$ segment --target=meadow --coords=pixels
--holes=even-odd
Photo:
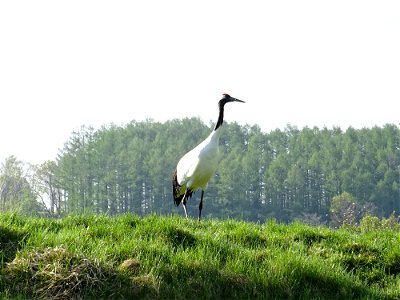
[[[0,253],[1,259],[0,296],[4,299],[238,299],[400,299],[400,238],[398,227],[383,226],[376,220],[370,220],[357,227],[340,228],[335,230],[325,227],[312,227],[299,223],[286,225],[271,221],[261,224],[230,220],[209,219],[201,221],[176,217],[150,215],[144,218],[129,214],[113,217],[102,215],[78,215],[55,219],[20,216],[14,213],[0,214]]]

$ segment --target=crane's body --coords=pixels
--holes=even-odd
[[[219,131],[214,131],[201,143],[182,157],[177,166],[177,180],[181,186],[180,193],[178,192],[177,196],[183,195],[186,190],[194,191],[200,189],[205,190],[210,179],[215,173],[218,163],[220,129]]]
[[[199,219],[200,221],[203,204],[203,195],[209,181],[214,175],[216,171],[219,159],[219,140],[221,132],[220,128],[223,122],[224,105],[229,102],[245,102],[224,94],[222,99],[219,102],[219,116],[215,127],[208,137],[193,149],[184,155],[179,161],[173,177],[173,192],[175,205],[178,206],[182,203],[186,217],[187,217],[186,202],[192,195],[197,190],[201,189],[201,200],[199,206]]]

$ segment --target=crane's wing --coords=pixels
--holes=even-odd
[[[182,191],[182,186],[178,183],[177,174],[177,170],[175,170],[172,181],[173,191],[174,202],[176,206],[179,206],[182,201],[186,191]],[[193,191],[189,190],[186,194],[187,194],[187,198],[190,198],[192,195]]]

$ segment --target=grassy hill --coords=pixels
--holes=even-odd
[[[133,298],[162,299],[400,299],[400,236],[397,230],[365,228],[332,230],[327,228],[315,228],[300,224],[282,225],[271,221],[263,225],[236,221],[205,220],[201,222],[174,217],[149,216],[144,218],[131,215],[115,217],[89,215],[83,216],[69,216],[59,220],[22,217],[15,214],[0,215],[0,249],[1,261],[0,296],[13,299],[38,298],[65,299],[77,298],[90,299],[129,299]]]

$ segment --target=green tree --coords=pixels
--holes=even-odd
[[[42,206],[45,210],[48,216],[61,216],[64,212],[63,210],[65,206],[64,201],[62,190],[57,185],[55,172],[57,167],[55,161],[48,161],[38,166],[33,164],[31,167],[32,174],[31,174],[29,182],[36,199],[40,200]]]
[[[205,207],[203,213],[205,217],[231,217],[262,221],[270,217],[287,222],[297,218],[327,221],[333,198],[347,191],[356,198],[361,211],[371,210],[375,206],[380,216],[390,215],[394,211],[400,211],[400,129],[394,125],[359,129],[349,128],[344,132],[339,128],[299,128],[289,125],[283,130],[276,129],[268,133],[263,132],[256,126],[244,126],[226,122],[222,129],[220,163],[215,177],[210,181],[204,197]],[[54,211],[77,212],[90,211],[113,214],[131,212],[142,215],[150,213],[168,214],[181,212],[174,208],[171,189],[171,176],[180,157],[206,137],[213,128],[213,124],[207,126],[196,117],[159,123],[149,120],[142,122],[132,122],[124,126],[108,125],[96,130],[83,126],[79,132],[74,132],[66,143],[51,171],[57,193],[56,204],[52,205]],[[199,195],[195,195],[195,200],[187,202],[189,210],[197,209]]]
[[[30,186],[27,177],[24,173],[24,164],[14,156],[7,157],[4,163],[1,164],[0,171],[0,202],[1,204],[0,209],[3,211],[12,210],[16,210],[24,214],[31,214],[33,215],[41,213],[43,209],[36,200],[35,195]]]

